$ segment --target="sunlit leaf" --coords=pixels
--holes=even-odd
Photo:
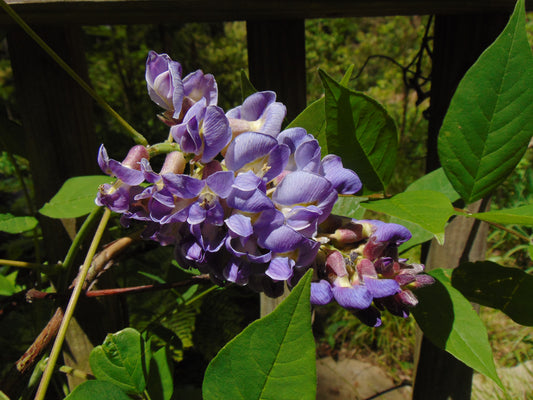
[[[442,193],[431,191],[408,191],[399,194],[389,199],[381,200],[365,203],[361,203],[362,207],[375,211],[387,214],[415,224],[426,230],[434,235],[441,244],[444,239],[444,231],[447,221],[455,212],[448,198]]]
[[[14,234],[25,232],[33,229],[37,226],[38,222],[36,218],[29,216],[14,216],[8,213],[6,214],[0,214],[0,230],[7,233]]]
[[[473,309],[471,303],[463,297],[461,293],[452,286],[448,275],[449,271],[441,269],[437,269],[429,272],[437,280],[434,284],[418,289],[415,293],[419,300],[419,304],[412,309],[412,313],[425,336],[435,345],[451,354],[468,366],[490,378],[501,387],[502,385],[496,371],[486,329],[478,315]]]
[[[362,93],[351,90],[335,81],[323,71],[319,71],[325,90],[326,130],[327,151],[342,158],[344,166],[353,170],[359,175],[367,191],[383,191],[392,176],[395,166],[398,138],[397,129],[394,121],[384,108],[375,100]]]
[[[531,309],[533,304],[533,277],[519,269],[504,267],[489,261],[473,263],[464,263],[454,270],[452,276],[452,285],[457,289],[469,300],[479,304],[501,310],[517,323],[533,327],[533,314]]]
[[[272,313],[248,326],[245,330],[225,346],[211,362],[206,371],[203,386],[203,395],[205,400],[248,400],[261,399],[308,400],[315,399],[316,388],[315,346],[311,328],[310,290],[311,270],[301,280],[291,293]]]
[[[411,191],[430,190],[440,192],[444,194],[448,197],[451,202],[453,202],[460,199],[460,195],[456,192],[446,176],[442,167],[437,169],[423,176],[414,182],[409,185],[406,189],[406,191]]]
[[[490,211],[482,213],[476,213],[471,215],[471,216],[481,220],[501,224],[513,224],[527,226],[533,226],[533,205],[529,205],[511,209],[506,209]]]
[[[438,143],[439,157],[444,170],[451,183],[467,204],[471,203],[485,196],[505,180],[521,159],[533,134],[533,56],[526,36],[524,0],[519,0],[507,25],[502,33],[469,70],[459,84],[454,95],[440,131]]]
[[[360,207],[361,198],[350,196],[340,196],[334,206],[332,213],[338,215],[344,216],[356,219],[362,219],[366,210],[365,208]]]
[[[95,199],[97,194],[98,188],[101,184],[112,182],[114,178],[103,176],[83,176],[71,178],[65,182],[56,195],[39,210],[40,213],[51,218],[76,218],[90,213],[95,207]]]

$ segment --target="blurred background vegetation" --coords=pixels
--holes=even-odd
[[[395,194],[425,173],[425,157],[427,122],[424,116],[429,106],[431,59],[431,19],[426,16],[344,19],[319,19],[306,21],[306,50],[308,103],[322,96],[323,90],[317,71],[319,67],[340,80],[351,63],[355,65],[350,87],[373,97],[383,104],[398,122],[400,143],[397,168],[389,192]],[[145,61],[149,49],[166,53],[183,65],[184,75],[199,68],[215,76],[219,87],[219,105],[226,110],[241,104],[240,70],[247,70],[246,27],[244,21],[210,24],[99,26],[85,27],[85,44],[91,84],[120,114],[153,143],[165,140],[169,129],[156,118],[159,109],[148,97],[144,80]],[[242,288],[215,290],[191,305],[188,301],[201,293],[194,287],[185,292],[171,291],[127,297],[124,304],[131,326],[156,334],[156,343],[167,344],[171,347],[181,379],[183,394],[200,384],[202,375],[189,372],[202,370],[221,347],[259,314],[255,295]],[[348,312],[340,308],[326,307],[319,311],[316,330],[318,355],[354,354],[386,367],[397,382],[411,376],[415,321],[385,317],[384,328],[372,329],[362,325]],[[183,279],[186,275],[172,260],[172,250],[146,242],[135,245],[113,272],[117,286],[127,286]],[[51,307],[24,307],[0,319],[0,375],[19,357],[47,320]],[[28,163],[21,154],[0,153],[0,212],[26,216],[30,211],[23,195],[23,182],[32,194]],[[509,322],[491,313],[486,317],[491,332],[499,341],[495,352],[501,355],[501,365],[509,366],[533,357],[532,329],[521,329],[513,336],[505,335]],[[532,203],[533,189],[532,154],[529,150],[515,172],[493,197],[492,208],[514,207]],[[531,272],[533,268],[529,246],[519,243],[510,235],[498,229],[491,229],[488,257],[492,260]],[[0,96],[3,106],[0,115],[0,130],[16,128],[17,115],[21,114],[14,101],[14,88],[7,48],[4,40],[0,49]],[[111,157],[120,159],[132,144],[120,133],[121,128],[99,108],[94,106],[96,133],[100,142],[105,143]],[[31,233],[18,235],[0,234],[0,258],[33,260],[33,241]],[[17,287],[30,287],[32,283],[27,273],[0,266],[0,273]],[[125,234],[118,221],[108,240]],[[530,229],[514,227],[530,238],[532,233]],[[533,36],[533,21],[528,19],[528,32]]]

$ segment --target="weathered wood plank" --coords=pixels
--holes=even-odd
[[[27,22],[39,24],[62,24],[66,23],[87,24],[165,23],[199,21],[248,20],[262,20],[331,17],[406,15],[479,13],[498,12],[512,12],[515,0],[371,0],[287,0],[256,1],[234,0],[97,0],[93,1],[81,0],[7,0]],[[12,24],[9,18],[3,11],[0,15],[0,24]],[[533,0],[527,0],[528,8],[533,9]]]

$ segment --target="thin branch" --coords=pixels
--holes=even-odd
[[[98,227],[86,257],[82,268],[78,276],[78,280],[68,304],[51,352],[47,365],[40,382],[35,399],[40,400],[44,399],[52,374],[63,344],[68,326],[72,317],[86,277],[99,243],[111,214],[110,210],[106,209]]]
[[[132,287],[108,289],[94,290],[90,290],[85,293],[85,297],[96,297],[109,296],[123,294],[133,294],[163,290],[192,285],[198,283],[203,283],[210,282],[209,275],[206,274],[195,276],[187,280],[176,282],[161,284],[155,284]]]
[[[126,130],[129,136],[137,143],[145,146],[148,145],[146,138],[138,132],[113,109],[100,95],[77,74],[58,54],[43,41],[35,31],[31,29],[13,9],[7,4],[5,0],[0,0],[0,7],[27,33],[53,60],[70,76],[106,111],[122,125]]]

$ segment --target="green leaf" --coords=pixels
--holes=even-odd
[[[244,331],[226,345],[211,362],[206,371],[203,386],[204,400],[233,400],[242,399],[246,400],[261,399],[298,400],[315,399],[316,389],[315,345],[311,329],[310,292],[311,270],[301,280],[291,293],[272,313],[248,326]]]
[[[326,128],[327,148],[328,153],[336,154],[342,158],[344,166],[353,170],[359,175],[367,191],[382,191],[390,179],[394,170],[398,143],[397,129],[394,121],[384,108],[378,102],[362,93],[348,89],[335,81],[323,71],[319,71],[325,90]]]
[[[469,301],[463,297],[459,291],[452,287],[450,279],[447,275],[448,271],[441,269],[436,269],[428,273],[438,280],[434,284],[416,290],[416,295],[419,300],[419,304],[411,310],[418,324],[427,338],[438,347],[446,351],[473,369],[485,375],[502,387],[502,383],[498,377],[494,363],[486,329],[478,315],[473,309]]]
[[[174,388],[173,379],[173,364],[171,356],[170,358],[166,348],[164,346],[154,353],[151,360],[149,377],[147,384],[147,390],[151,400],[169,400],[172,396]]]
[[[64,400],[131,400],[131,398],[123,392],[120,388],[113,384],[108,382],[96,380],[89,380],[76,387]]]
[[[145,352],[144,343],[139,332],[131,328],[125,328],[124,330],[108,335],[103,344],[96,347],[92,350],[89,360],[93,373],[97,379],[103,380],[114,384],[128,393],[135,394],[139,394],[144,391],[146,384],[146,379],[149,362],[149,357]]]
[[[446,176],[442,167],[437,169],[425,175],[409,185],[406,189],[406,191],[411,191],[430,190],[439,192],[445,194],[449,199],[451,203],[461,198],[460,196],[455,190]]]
[[[364,198],[349,196],[340,196],[336,202],[332,210],[332,214],[340,215],[356,219],[362,219],[366,210],[364,208],[360,207],[360,203]]]
[[[33,229],[37,226],[38,222],[36,218],[29,216],[14,216],[9,213],[4,214],[0,214],[0,231],[6,232],[11,234],[15,234],[25,232]]]
[[[462,264],[452,272],[452,285],[458,290],[469,300],[479,304],[501,310],[517,323],[533,327],[533,314],[531,310],[533,303],[533,276],[515,268],[504,267],[489,261]]]
[[[315,137],[320,144],[322,158],[328,154],[328,150],[326,136],[326,126],[325,103],[325,98],[320,98],[312,103],[301,112],[286,128],[300,127],[304,128],[307,132]]]
[[[507,209],[490,211],[482,213],[477,213],[469,215],[478,219],[485,221],[501,224],[513,224],[525,226],[533,226],[533,205],[529,205],[511,209]]]
[[[16,292],[16,289],[12,282],[9,279],[2,275],[0,275],[0,296],[10,296]]]
[[[39,210],[40,213],[51,218],[76,218],[90,213],[95,207],[95,200],[99,185],[112,181],[111,177],[103,176],[83,176],[71,178],[66,181],[55,196]]]
[[[505,180],[521,159],[533,134],[533,56],[526,36],[524,0],[519,0],[505,29],[495,41],[479,58],[462,79],[454,95],[440,131],[438,143],[439,157],[445,172],[453,186],[467,204],[471,203],[485,196]]]
[[[242,68],[241,71],[241,75],[240,73],[241,83],[241,91],[242,101],[243,101],[249,96],[257,92],[257,90],[250,81],[246,73]]]
[[[445,226],[448,220],[455,212],[448,198],[442,193],[431,191],[407,191],[388,199],[365,203],[361,203],[362,207],[375,211],[384,213],[413,223],[433,234],[441,244],[444,240],[444,232]]]

